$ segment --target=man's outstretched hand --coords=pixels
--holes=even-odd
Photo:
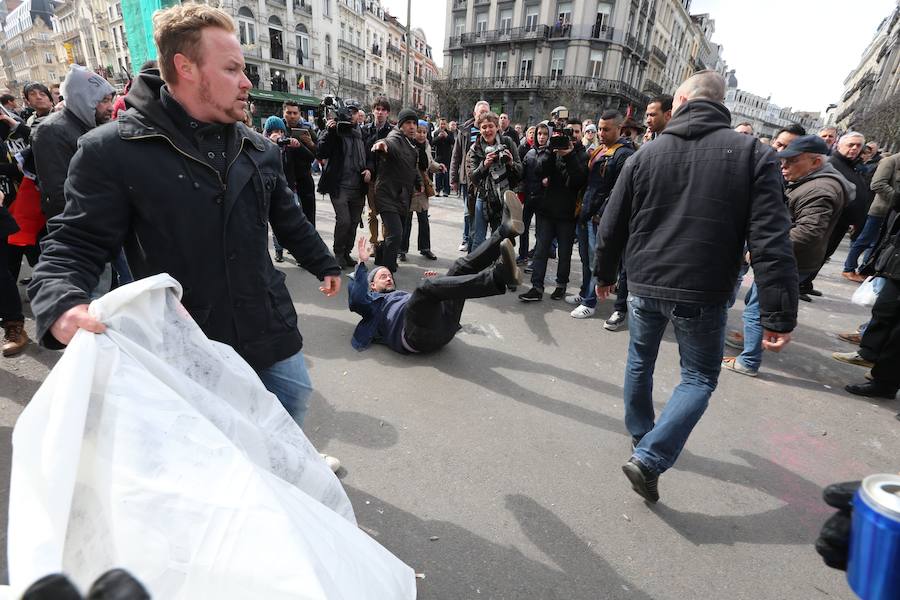
[[[339,292],[341,285],[341,281],[340,276],[330,275],[325,276],[323,285],[319,287],[319,291],[328,297],[333,297]]]
[[[84,329],[93,333],[102,333],[106,330],[106,326],[101,322],[88,313],[89,304],[81,304],[73,307],[63,313],[53,324],[50,329],[51,335],[64,345],[68,345],[71,341],[78,329]]]
[[[360,236],[357,241],[357,252],[360,263],[365,263],[369,260],[370,256],[367,245],[367,240],[365,236]]]

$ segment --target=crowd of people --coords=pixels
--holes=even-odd
[[[183,304],[209,337],[234,347],[302,427],[312,386],[303,357],[295,307],[276,264],[288,254],[323,282],[320,291],[331,298],[340,292],[342,269],[353,270],[349,307],[362,317],[352,340],[358,350],[378,341],[401,353],[432,352],[449,342],[458,330],[464,300],[506,293],[531,276],[520,302],[542,302],[550,259],[558,261],[550,299],[571,304],[571,318],[592,318],[601,300],[616,295],[604,329],[630,331],[625,390],[625,424],[632,438],[632,454],[623,469],[636,492],[655,503],[659,476],[673,465],[716,388],[720,370],[756,377],[766,350],[779,352],[790,340],[799,301],[813,301],[816,277],[847,234],[853,239],[842,276],[856,285],[873,274],[884,280],[870,317],[858,330],[839,336],[860,349],[833,357],[869,369],[866,382],[846,386],[850,393],[892,399],[900,385],[900,267],[898,194],[900,158],[884,154],[860,132],[805,131],[798,124],[782,129],[771,139],[757,138],[749,122],[733,127],[724,102],[724,79],[713,71],[694,74],[673,95],[650,98],[642,123],[613,109],[585,118],[560,105],[541,123],[524,127],[479,100],[468,120],[428,119],[379,97],[367,115],[363,106],[349,102],[317,129],[290,100],[254,132],[248,108],[250,84],[230,16],[207,5],[184,4],[159,12],[154,19],[159,62],[145,65],[123,98],[98,74],[73,66],[57,97],[41,83],[24,86],[24,112],[10,94],[0,98],[0,136],[5,142],[0,179],[4,199],[0,219],[0,314],[5,332],[3,356],[16,356],[28,345],[18,281],[23,258],[34,268],[27,290],[42,345],[62,349],[79,328],[100,333],[105,327],[88,313],[89,300],[133,279],[167,271],[184,285]],[[397,290],[410,247],[412,226],[417,225],[417,252],[429,261],[438,258],[430,236],[429,199],[455,194],[461,201],[459,257],[445,277],[430,270],[412,292]],[[663,332],[670,321],[677,332],[683,377],[658,420],[652,403],[653,369]],[[316,192],[328,196],[335,214],[331,252],[316,230]],[[754,279],[744,299],[743,330],[727,331],[727,314],[750,267]],[[577,244],[582,276],[570,290],[572,255]],[[740,352],[725,358],[725,345]]]

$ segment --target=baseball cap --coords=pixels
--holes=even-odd
[[[805,153],[809,153],[827,155],[829,151],[826,143],[823,139],[816,135],[805,135],[793,139],[783,151],[776,153],[776,157],[780,159],[785,158],[790,158]]]

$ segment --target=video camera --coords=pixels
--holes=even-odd
[[[551,149],[559,150],[568,148],[571,142],[571,138],[574,132],[572,128],[568,125],[569,111],[565,106],[558,106],[551,111],[551,118],[548,122],[550,133],[550,138],[548,144]]]
[[[337,124],[337,133],[340,135],[345,135],[350,132],[353,126],[353,112],[360,109],[358,103],[352,100],[346,102],[339,97],[329,95],[324,97],[322,101],[316,110],[316,125],[320,130],[324,130],[328,121],[333,119]]]

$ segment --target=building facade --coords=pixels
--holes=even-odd
[[[885,102],[890,98],[900,93],[900,0],[891,15],[884,19],[879,26],[872,40],[865,50],[857,67],[849,73],[844,82],[844,91],[834,111],[834,124],[841,130],[852,129],[867,110]]]
[[[64,76],[70,64],[78,64],[102,74],[112,83],[124,84],[133,70],[127,44],[121,2],[106,0],[66,0],[55,7],[56,33],[54,39],[56,46],[56,61],[60,65]]]
[[[59,82],[64,76],[66,68],[58,63],[54,37],[54,19],[50,0],[25,0],[7,13],[3,28],[3,39],[0,52],[3,62],[6,88],[19,95],[24,84],[30,81],[38,81],[49,85]]]
[[[823,125],[821,116],[819,112],[800,111],[793,111],[791,107],[782,107],[771,102],[770,97],[764,97],[739,89],[734,69],[727,73],[726,79],[727,83],[725,105],[732,114],[732,127],[747,121],[751,124],[755,135],[759,137],[773,137],[779,130],[792,124],[799,124],[810,133],[818,131]]]
[[[721,64],[721,48],[710,40],[714,28],[707,14],[696,20],[690,16],[690,0],[453,0],[447,0],[447,30],[442,91],[453,117],[462,118],[480,96],[488,100],[494,109],[509,113],[515,122],[532,123],[545,119],[554,106],[564,104],[580,116],[595,116],[605,108],[641,112],[651,95],[671,92],[694,71],[705,68],[703,57],[715,56]]]

